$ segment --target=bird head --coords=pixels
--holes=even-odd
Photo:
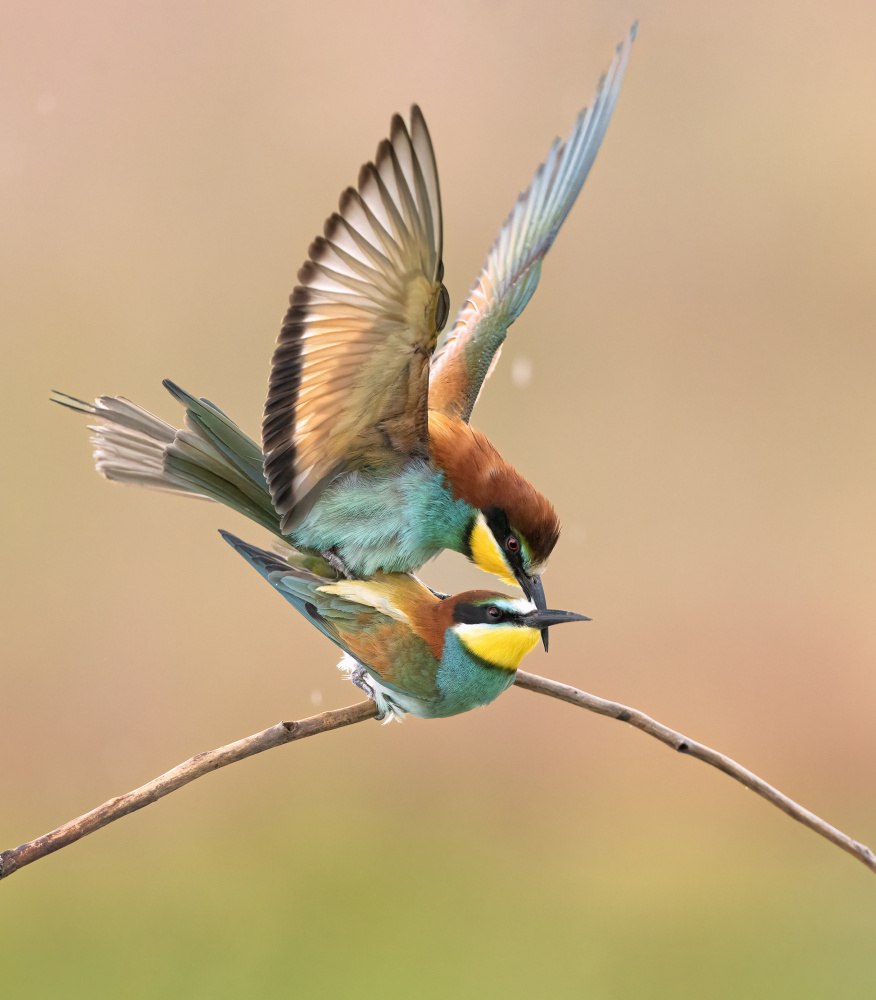
[[[563,611],[536,608],[531,601],[488,591],[468,591],[449,599],[453,602],[450,629],[468,652],[495,667],[515,672],[522,658],[537,644],[540,634],[550,626],[565,622],[591,620],[585,616]]]
[[[429,424],[432,458],[444,474],[455,496],[469,504],[475,510],[465,540],[465,554],[482,569],[498,576],[506,583],[520,585],[530,600],[542,611],[546,606],[540,575],[558,539],[560,526],[556,512],[550,502],[515,469],[506,462],[486,437],[463,422],[430,411]]]
[[[492,506],[480,511],[472,524],[468,539],[470,558],[482,569],[498,576],[504,582],[511,584],[517,583],[537,609],[545,610],[547,605],[541,578],[541,574],[558,537],[559,523],[553,509],[541,495],[532,490],[534,497],[524,494],[522,504],[518,497],[510,496],[511,516],[506,508]],[[541,634],[544,647],[548,651],[548,633],[546,627]]]
[[[506,509],[493,506],[480,511],[472,523],[468,538],[468,544],[472,559],[478,567],[497,576],[505,582],[511,584],[519,584],[529,599],[539,608],[544,609],[546,605],[540,575],[555,542],[555,536],[546,543],[538,529],[534,534],[527,534],[522,525],[513,524]]]

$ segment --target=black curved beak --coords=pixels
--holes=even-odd
[[[538,610],[546,610],[547,606],[543,586],[539,575],[528,576],[521,568],[515,574],[519,584],[529,600],[533,602]],[[542,640],[545,651],[548,651],[548,632],[546,626],[541,633]]]

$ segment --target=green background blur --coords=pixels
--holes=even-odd
[[[93,473],[84,421],[47,403],[52,387],[85,397],[122,393],[175,422],[181,411],[159,385],[165,375],[212,399],[256,435],[273,341],[307,245],[400,109],[419,101],[433,133],[444,189],[446,282],[458,307],[507,211],[558,133],[565,135],[634,17],[642,24],[614,120],[587,187],[547,261],[542,281],[475,413],[475,423],[556,503],[565,527],[545,582],[551,605],[591,614],[592,624],[559,631],[525,666],[635,706],[736,758],[853,835],[874,844],[876,513],[876,6],[860,2],[672,2],[236,3],[5,0],[0,15],[0,257],[3,429],[0,849],[28,840],[206,748],[359,697],[335,669],[337,653],[218,539],[217,526],[264,544],[260,530],[221,508],[109,485]],[[231,998],[268,995],[394,997],[871,997],[876,995],[876,880],[860,865],[719,774],[613,722],[514,689],[489,708],[441,722],[356,727],[258,757],[211,776],[0,884],[0,992],[11,997]],[[456,556],[425,568],[432,585],[453,591],[486,579]]]

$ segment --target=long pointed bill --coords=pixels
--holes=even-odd
[[[547,606],[543,586],[539,575],[528,576],[521,568],[516,574],[518,582],[529,600],[533,602],[538,610],[546,610]],[[549,644],[547,627],[541,630],[541,637],[545,651],[548,651]]]
[[[523,616],[523,620],[528,626],[541,629],[543,636],[549,626],[565,622],[582,621],[591,621],[589,617],[570,612],[548,609],[538,609]]]

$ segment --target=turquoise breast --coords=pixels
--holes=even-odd
[[[448,630],[436,680],[440,695],[434,704],[429,706],[431,710],[427,717],[442,717],[454,715],[490,703],[513,684],[517,672],[494,666],[471,654],[452,631]]]
[[[466,502],[454,499],[447,488],[443,474],[421,459],[409,461],[402,469],[384,473],[361,471],[344,473],[332,482],[291,537],[295,546],[320,551],[333,547],[347,567],[357,576],[369,576],[376,572],[406,572],[417,568],[446,548],[462,551],[475,511]]]

